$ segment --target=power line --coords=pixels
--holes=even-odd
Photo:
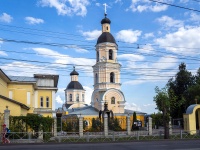
[[[198,12],[200,12],[200,10],[198,10],[194,9],[181,6],[172,4],[159,1],[153,0],[148,0],[150,1],[162,4],[171,6],[184,9],[193,11]]]

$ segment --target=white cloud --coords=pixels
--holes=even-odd
[[[100,30],[92,30],[94,31],[82,32],[82,34],[86,39],[87,40],[95,40],[101,35],[102,31]]]
[[[134,103],[125,103],[125,109],[136,111],[141,111],[141,108]]]
[[[166,72],[165,68],[166,69],[176,68],[177,66],[178,59],[175,57],[166,55],[166,56],[160,58],[157,62],[153,63],[142,63],[142,64],[131,61],[130,62],[128,61],[124,64],[126,64],[126,72],[129,72],[129,74],[133,75],[135,79],[133,80],[127,81],[122,84],[129,85],[137,85],[145,83],[160,82],[166,82],[170,77],[175,75],[175,70],[173,71],[172,69],[170,72]]]
[[[127,29],[129,30],[123,30],[119,31],[116,35],[116,39],[120,40],[124,42],[130,43],[134,43],[137,42],[139,36],[141,35],[142,31],[137,30],[133,31],[132,29]]]
[[[92,76],[93,75],[92,72],[92,67],[89,67],[95,64],[95,59],[79,58],[69,57],[71,56],[67,55],[61,54],[57,52],[50,49],[44,48],[31,48],[39,54],[42,54],[42,57],[46,57],[54,59],[54,63],[60,63],[58,64],[54,64],[55,66],[57,65],[60,67],[67,67],[64,65],[59,65],[60,64],[68,64],[79,65],[81,65],[76,67],[76,68],[83,69],[84,72],[87,73],[88,76]],[[83,64],[87,64],[89,66],[83,66]]]
[[[76,52],[81,53],[88,53],[89,51],[85,49],[81,48],[76,45],[72,45],[70,46],[69,46],[65,49],[69,49],[70,48],[75,50]]]
[[[150,11],[155,12],[159,12],[167,10],[168,6],[169,5],[165,5],[157,3],[151,2],[148,0],[132,0],[132,2],[130,6],[127,10],[127,11],[130,10],[134,12],[139,11],[137,12]],[[168,2],[172,0],[164,0],[164,2]]]
[[[44,66],[27,63],[15,61],[9,64],[7,64],[1,65],[2,70],[3,69],[6,70],[6,74],[9,75],[26,76],[31,76],[32,78],[33,74],[38,74],[36,73],[40,74],[44,73],[45,74],[58,74],[58,73],[50,68],[48,68]]]
[[[178,54],[191,55],[195,55],[199,54],[199,49],[197,49],[198,45],[200,45],[200,34],[196,34],[200,32],[200,27],[186,28],[181,27],[181,28],[178,29],[178,31],[171,33],[165,35],[165,37],[159,38],[155,40],[156,43],[160,45],[160,47],[162,47],[169,51],[171,51]]]
[[[174,27],[178,28],[183,26],[184,25],[183,21],[179,20],[175,20],[172,18],[168,16],[162,16],[162,17],[155,19],[162,25],[164,26],[162,27],[169,28]]]
[[[138,47],[140,48],[138,50],[141,52],[148,53],[152,53],[154,49],[152,46],[147,44],[148,45],[143,45]]]
[[[144,34],[144,38],[146,39],[155,37],[153,36],[155,35],[151,32],[152,33],[148,33]]]
[[[40,0],[39,3],[42,7],[51,7],[56,8],[58,15],[66,15],[70,16],[75,14],[76,15],[81,16],[85,16],[87,13],[86,5],[87,7],[90,3],[89,4],[89,0]]]
[[[199,15],[195,13],[191,13],[190,16],[190,20],[195,21],[197,21],[199,24],[200,19],[200,15]]]
[[[144,57],[142,55],[130,54],[121,54],[123,55],[118,55],[118,58],[123,59],[135,61],[136,60],[144,60]]]
[[[55,99],[58,104],[63,104],[64,102],[65,101],[61,99],[60,95],[57,95],[56,98],[57,99]]]
[[[94,4],[99,7],[100,6],[102,5],[99,3]]]
[[[85,96],[85,103],[90,105],[91,101],[91,97],[93,92],[93,89],[87,86],[83,86],[83,87],[86,91]]]
[[[180,3],[185,3],[189,2],[189,0],[180,0]]]
[[[25,17],[26,23],[29,24],[33,25],[36,24],[40,24],[44,23],[44,20],[37,18],[29,17]]]
[[[0,17],[0,22],[10,23],[13,19],[11,16],[6,13],[3,13]]]
[[[0,50],[0,55],[4,56],[8,56],[7,53],[4,52]]]

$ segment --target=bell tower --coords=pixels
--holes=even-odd
[[[110,26],[111,22],[109,18],[107,18],[107,14],[105,12],[105,16],[101,21],[102,29],[102,33],[99,37],[96,44],[96,63],[93,67],[94,83],[94,91],[92,97],[92,106],[93,106],[99,110],[103,110],[104,106],[104,103],[107,102],[109,110],[111,110],[115,113],[124,113],[124,107],[125,99],[123,94],[120,90],[121,85],[120,80],[120,70],[121,66],[117,61],[117,54],[118,46],[116,43],[115,39],[111,33],[110,34],[111,29]]]

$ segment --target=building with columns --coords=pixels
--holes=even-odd
[[[85,103],[85,91],[80,83],[79,84],[78,77],[79,73],[75,70],[75,66],[74,69],[70,74],[71,78],[71,82],[70,82],[65,90],[65,107],[68,109],[73,108],[77,108],[86,106]]]
[[[96,46],[96,62],[93,67],[94,85],[94,90],[92,94],[91,101],[91,105],[85,105],[84,100],[85,91],[81,85],[78,80],[78,73],[75,69],[70,73],[71,81],[68,85],[65,91],[65,103],[62,108],[66,115],[63,116],[63,118],[67,118],[71,116],[83,116],[85,121],[87,121],[87,125],[91,127],[92,118],[98,118],[100,114],[104,109],[105,103],[107,109],[114,114],[114,116],[121,120],[120,123],[121,126],[124,130],[126,127],[126,118],[130,113],[131,119],[133,112],[136,112],[138,121],[142,121],[142,125],[144,126],[144,117],[145,113],[125,109],[125,98],[123,92],[121,91],[120,74],[121,65],[117,62],[117,56],[118,46],[113,35],[110,33],[111,29],[110,24],[112,23],[105,13],[105,17],[101,21],[102,28],[102,32],[97,41]]]
[[[105,18],[101,20],[102,28],[102,33],[99,37],[97,41],[96,48],[96,63],[93,67],[94,79],[94,90],[92,96],[91,105],[97,109],[99,110],[103,110],[105,101],[108,105],[108,109],[113,111],[113,113],[124,113],[125,102],[125,98],[122,91],[120,89],[121,85],[120,80],[120,70],[121,66],[117,61],[117,54],[118,46],[114,38],[110,32],[110,27],[111,21],[107,18],[105,13]]]

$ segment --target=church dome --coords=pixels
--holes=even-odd
[[[79,73],[75,71],[75,68],[70,74],[70,76],[75,75],[79,75]]]
[[[106,42],[115,43],[116,45],[116,42],[114,38],[110,32],[103,32],[99,37],[97,41],[97,44]]]
[[[107,23],[110,24],[111,23],[110,19],[105,16],[105,18],[101,20],[101,24]]]
[[[81,84],[77,81],[71,81],[68,85],[66,89],[78,89],[83,90],[83,88]]]

